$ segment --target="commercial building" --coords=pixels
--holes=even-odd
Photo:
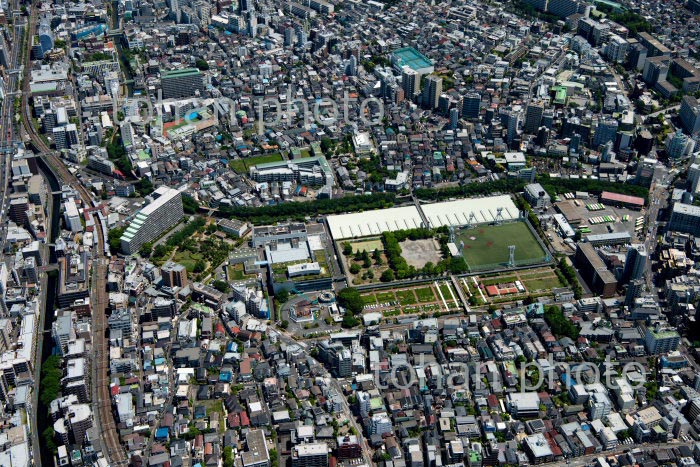
[[[529,202],[532,207],[536,209],[543,209],[551,205],[551,198],[544,189],[539,183],[533,183],[525,186],[524,191],[524,195],[525,199]]]
[[[257,182],[275,182],[292,181],[302,184],[314,186],[334,186],[334,180],[333,172],[324,156],[310,157],[295,160],[274,162],[259,164],[249,169],[249,174],[251,179]]]
[[[600,294],[605,298],[609,298],[615,294],[617,286],[617,281],[612,273],[607,268],[595,249],[590,243],[578,243],[575,258],[575,260],[582,276],[588,283],[593,291]]]
[[[204,77],[198,69],[194,68],[186,68],[186,69],[167,71],[162,74],[161,79],[162,94],[164,99],[194,97],[197,91],[202,96],[206,89],[204,81]]]
[[[162,234],[177,224],[184,216],[181,194],[178,190],[162,186],[151,194],[149,204],[138,212],[120,239],[122,252],[126,254],[134,254],[145,243],[154,241]]]
[[[622,279],[622,283],[642,278],[646,270],[648,255],[644,244],[635,244],[630,246],[627,252]]]
[[[391,62],[397,72],[401,72],[403,67],[407,66],[416,72],[420,75],[425,75],[434,72],[434,67],[432,62],[413,47],[405,47],[393,51],[391,55]]]
[[[249,430],[245,438],[247,450],[241,453],[241,462],[243,467],[270,467],[270,459],[269,452],[267,448],[267,444],[263,430],[257,429],[255,430]]]

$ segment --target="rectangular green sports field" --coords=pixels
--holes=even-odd
[[[458,248],[463,241],[462,254],[471,269],[478,269],[488,265],[499,266],[507,265],[509,258],[509,245],[515,245],[515,259],[516,265],[535,263],[544,259],[545,253],[536,238],[524,222],[512,222],[499,225],[482,225],[455,232]]]

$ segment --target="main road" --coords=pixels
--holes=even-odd
[[[129,463],[126,454],[120,443],[112,411],[108,369],[108,352],[109,346],[106,338],[107,322],[105,314],[108,302],[106,294],[106,282],[109,260],[106,255],[105,241],[108,233],[103,230],[103,224],[98,220],[95,224],[96,244],[92,252],[92,276],[91,283],[92,323],[92,390],[94,413],[94,424],[101,436],[100,440],[104,456],[111,467],[125,466]],[[22,97],[21,102],[21,122],[33,145],[61,181],[77,190],[85,209],[95,205],[91,194],[65,166],[55,151],[52,151],[33,126],[28,99],[31,63],[31,41],[27,40],[25,43]],[[26,33],[28,37],[32,37],[37,21],[37,10],[33,4],[28,7],[30,13]]]

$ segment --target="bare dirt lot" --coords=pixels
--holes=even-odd
[[[422,240],[406,240],[400,244],[402,255],[408,264],[417,268],[421,268],[430,261],[434,264],[439,262],[441,258],[437,241],[433,239],[424,239]]]

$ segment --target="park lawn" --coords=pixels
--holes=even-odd
[[[228,276],[230,280],[236,280],[238,281],[246,279],[248,277],[252,277],[252,275],[246,275],[245,273],[243,264],[237,264],[228,266]]]
[[[236,172],[240,174],[247,173],[249,168],[256,165],[264,163],[283,161],[282,155],[278,152],[270,154],[248,158],[231,160],[228,165]]]
[[[520,264],[533,263],[545,257],[545,253],[538,241],[524,222],[512,222],[499,225],[483,225],[463,230],[458,233],[457,240],[464,243],[462,253],[470,268],[481,267],[492,265],[497,266],[507,264],[509,259],[509,245],[515,245],[515,261]]]
[[[528,291],[543,290],[549,290],[555,287],[560,287],[561,285],[558,278],[555,275],[550,277],[542,277],[531,279],[523,279],[523,283]]]
[[[383,251],[384,249],[383,245],[380,239],[370,239],[372,240],[367,240],[351,243],[353,253],[358,252],[366,251],[371,254],[375,250]]]
[[[385,303],[397,301],[395,295],[393,291],[386,291],[384,292],[376,292],[375,295],[378,303]]]
[[[434,302],[436,299],[434,291],[431,287],[425,287],[419,288],[414,290],[418,300],[418,302],[422,303],[429,302]]]
[[[195,265],[199,260],[203,260],[203,255],[200,253],[193,253],[189,251],[185,250],[181,251],[178,250],[175,254],[173,260],[174,261],[185,266],[188,273],[192,273],[194,271]]]
[[[452,306],[450,305],[453,304],[452,294],[450,292],[454,293],[450,284],[446,282],[439,284],[439,287],[445,300],[448,304],[448,306]]]
[[[400,303],[403,306],[415,304],[417,302],[413,289],[404,290],[396,291],[396,295],[397,299]]]

